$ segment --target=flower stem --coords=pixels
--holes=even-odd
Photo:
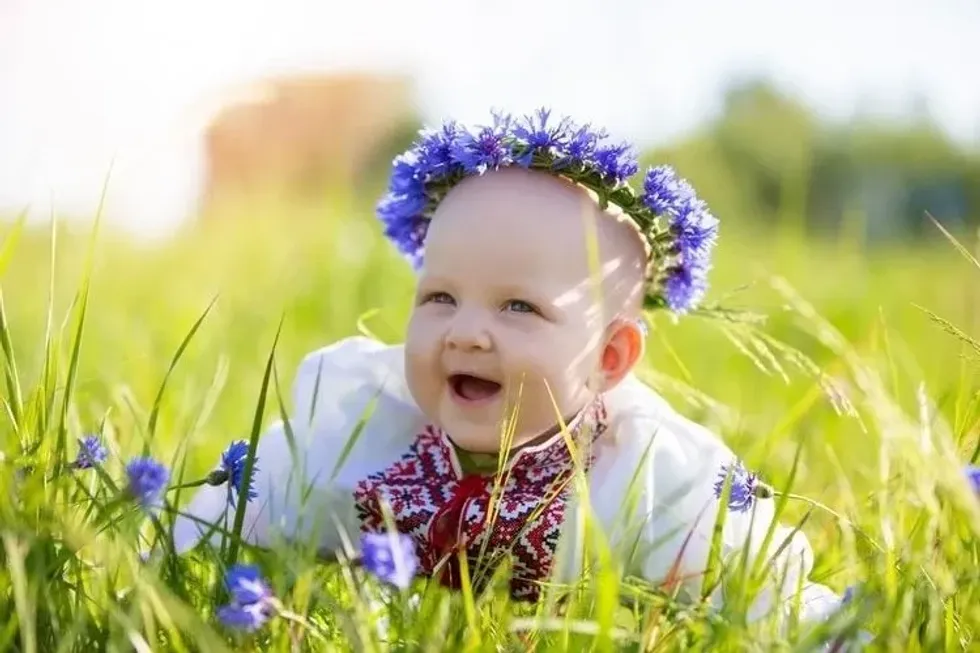
[[[819,509],[834,517],[840,523],[845,524],[863,537],[877,549],[881,552],[884,552],[883,547],[879,544],[875,540],[856,524],[852,521],[824,504],[818,501],[805,496],[792,493],[785,493],[773,490],[774,496],[782,496],[788,499],[800,501]]]
[[[792,493],[786,493],[773,490],[773,496],[782,496],[788,499],[800,501],[823,511],[832,516],[837,520],[839,524],[845,524],[869,543],[880,553],[885,553],[884,547],[876,541],[873,537],[852,521],[824,504],[818,501],[805,496]],[[937,585],[922,565],[917,564],[918,569],[933,588],[937,590]]]
[[[182,489],[198,487],[209,483],[208,479],[206,478],[197,481],[193,481],[182,484],[177,485],[173,485],[167,488],[168,492],[178,489]]]

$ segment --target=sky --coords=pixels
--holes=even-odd
[[[824,0],[814,3],[767,0],[374,0],[167,0],[0,0],[0,211],[27,208],[32,219],[48,219],[51,212],[92,216],[111,168],[105,218],[138,234],[163,234],[187,217],[196,203],[203,168],[200,135],[209,118],[243,85],[270,75],[348,69],[405,73],[415,78],[422,117],[431,123],[448,116],[475,123],[486,119],[491,106],[523,113],[545,104],[580,121],[604,124],[614,136],[633,139],[640,147],[677,139],[712,117],[720,108],[720,92],[735,78],[765,74],[827,117],[844,119],[858,111],[885,119],[905,113],[915,92],[928,98],[931,115],[954,138],[980,147],[980,88],[972,62],[980,61],[980,3],[975,0]]]

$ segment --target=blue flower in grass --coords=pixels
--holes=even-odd
[[[76,458],[72,465],[75,469],[89,469],[104,462],[107,458],[108,452],[106,448],[101,442],[98,436],[90,435],[79,440],[79,450]]]
[[[241,494],[244,488],[247,502],[257,497],[257,493],[254,488],[254,475],[258,468],[257,463],[257,457],[253,462],[250,478],[245,479],[245,469],[250,445],[244,440],[239,440],[230,444],[221,455],[219,470],[236,494]]]
[[[226,627],[247,632],[252,632],[261,628],[273,614],[273,610],[268,605],[256,603],[257,604],[241,605],[229,604],[218,609],[217,614],[218,618]]]
[[[169,481],[170,473],[166,466],[149,457],[136,457],[128,463],[125,470],[128,481],[127,491],[143,508],[152,508],[158,506]]]
[[[218,608],[218,618],[226,627],[247,632],[252,632],[264,626],[272,615],[272,611],[268,606],[258,603],[250,605],[224,605]]]
[[[414,542],[410,536],[399,533],[367,533],[362,536],[361,542],[363,567],[382,581],[403,589],[407,588],[415,575],[418,565]]]
[[[980,466],[973,465],[967,465],[964,471],[968,482],[975,493],[980,494]]]
[[[233,566],[227,570],[225,581],[226,587],[232,598],[233,602],[242,605],[264,602],[268,602],[273,596],[272,591],[256,566],[238,564]]]
[[[714,486],[715,497],[720,499],[727,479],[731,475],[731,486],[728,501],[728,509],[733,512],[745,512],[749,511],[763,486],[756,475],[748,471],[740,460],[722,465]]]
[[[257,568],[253,566],[239,564],[229,568],[225,576],[225,585],[231,597],[230,604],[220,607],[217,613],[218,618],[226,627],[250,632],[262,627],[276,612],[276,605],[273,592]]]

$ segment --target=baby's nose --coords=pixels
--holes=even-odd
[[[451,348],[465,350],[490,350],[492,342],[485,321],[470,311],[459,311],[450,324],[446,336],[446,345]]]

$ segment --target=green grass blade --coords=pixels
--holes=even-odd
[[[978,355],[980,355],[980,341],[971,337],[953,324],[948,320],[923,307],[913,303],[912,305],[923,312],[934,322],[949,334],[953,336],[968,346]]]
[[[22,236],[27,216],[27,211],[25,208],[14,220],[10,230],[4,238],[3,243],[0,247],[0,279],[4,276],[14,251]]]
[[[23,540],[17,539],[11,532],[3,535],[3,540],[6,562],[6,566],[10,573],[14,601],[16,608],[16,616],[24,653],[33,653],[37,652],[36,607],[32,605],[31,596],[31,584],[25,563],[28,552],[27,544]]]
[[[4,305],[2,284],[0,286],[0,342],[5,358],[5,378],[8,394],[6,402],[13,424],[14,430],[20,435],[23,406],[23,397],[11,335]],[[16,246],[20,239],[28,211],[24,210],[18,215],[0,247],[0,279],[4,276]]]
[[[926,214],[929,219],[940,231],[966,260],[970,262],[975,267],[980,271],[980,261],[964,246],[934,217],[927,211]]]
[[[79,310],[68,369],[59,421],[54,457],[54,464],[59,465],[66,459],[67,421],[77,375],[83,333],[86,317],[97,240],[108,189],[109,175],[107,174],[101,193],[87,250],[80,291],[76,294]],[[52,236],[52,266],[54,266],[54,236]]]
[[[81,292],[79,306],[79,311],[72,348],[67,371],[67,377],[64,389],[59,419],[55,451],[53,460],[55,465],[59,465],[66,459],[68,418],[78,368],[83,330],[85,322],[87,307],[88,284],[86,280]]]
[[[215,296],[209,303],[180,343],[173,356],[155,397],[149,418],[147,437],[144,443],[144,455],[148,454],[156,429],[163,396],[170,378],[183,354],[205,319],[217,301]]]
[[[4,373],[8,396],[4,401],[9,411],[13,429],[21,439],[21,450],[26,448],[21,431],[23,410],[23,398],[11,336],[10,329],[7,319],[2,287],[0,287],[0,348],[3,352],[5,361]]]
[[[253,472],[257,447],[262,431],[262,421],[277,348],[283,325],[283,319],[281,317],[267,361],[263,377],[259,396],[255,411],[249,442],[249,448],[242,475],[242,479],[251,479]],[[241,541],[241,533],[244,523],[245,511],[247,502],[243,496],[237,496],[231,540],[225,561],[226,566],[231,566],[236,562]]]
[[[732,468],[726,476],[719,499],[710,543],[707,563],[702,582],[701,593],[702,598],[706,598],[714,592],[722,581],[723,569],[723,535],[728,513],[732,482],[734,477]]]

